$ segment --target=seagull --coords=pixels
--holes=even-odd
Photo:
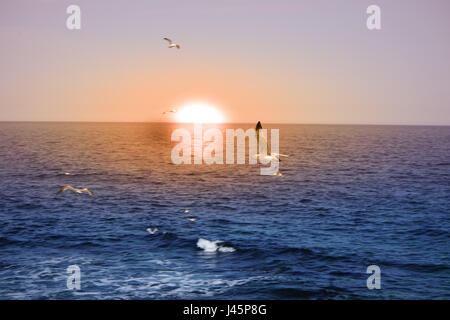
[[[281,157],[289,157],[289,155],[282,154],[276,153],[268,153],[267,155],[255,154],[254,157],[257,158],[264,159],[272,161],[279,160],[277,161],[281,161],[280,158]]]
[[[173,109],[171,110],[165,111],[161,114],[175,113],[179,112],[178,111],[177,109]]]
[[[158,228],[155,227],[154,229],[150,228],[147,228],[146,230],[149,234],[153,235],[154,234],[158,231]]]
[[[189,213],[190,212],[190,208],[186,208],[181,210],[185,213]]]
[[[173,43],[173,41],[171,39],[167,38],[162,38],[165,40],[169,42],[169,48],[172,48],[177,47],[175,48],[180,49],[180,45]]]
[[[64,192],[66,190],[71,190],[78,194],[87,193],[92,197],[93,197],[93,194],[89,189],[85,188],[75,188],[69,185],[63,187],[56,193],[58,194]]]
[[[194,222],[198,219],[195,217],[188,217],[190,218],[185,218],[190,221]]]

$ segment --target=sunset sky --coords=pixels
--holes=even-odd
[[[161,115],[164,110],[181,107],[193,101],[202,101],[217,107],[228,122],[304,123],[411,124],[450,125],[450,2],[446,0],[369,0],[188,0],[85,0],[1,0],[0,8],[0,121],[172,121],[172,115]],[[80,5],[82,14],[82,30],[71,31],[66,28],[66,7],[71,4]],[[374,3],[381,7],[382,30],[370,32],[366,26],[366,7]],[[181,49],[168,49],[163,37],[171,38],[181,45]]]

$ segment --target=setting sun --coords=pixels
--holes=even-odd
[[[222,114],[214,107],[208,104],[204,103],[193,103],[182,106],[177,114],[176,119],[177,122],[194,123],[220,123],[224,122]]]

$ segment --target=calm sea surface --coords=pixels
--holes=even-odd
[[[291,155],[279,164],[283,177],[259,175],[259,165],[173,165],[169,156],[174,145],[170,140],[174,125],[165,124],[69,123],[0,123],[0,299],[327,299],[450,299],[450,127],[292,125],[266,126],[280,129],[280,152]],[[234,248],[234,252],[205,252],[196,245],[199,238],[224,241],[221,245]],[[81,291],[70,291],[66,286],[68,265],[78,265],[81,270]],[[381,290],[368,290],[366,268],[373,263],[381,268]],[[56,195],[60,187],[68,184],[91,189],[95,197],[69,191]],[[225,127],[247,129],[255,126],[240,124]],[[159,229],[153,236],[145,230],[149,227]],[[191,216],[198,217],[197,221],[186,220]]]

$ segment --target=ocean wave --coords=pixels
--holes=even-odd
[[[206,252],[233,252],[236,250],[232,247],[229,247],[222,245],[223,241],[219,240],[211,241],[206,239],[200,238],[199,238],[197,242],[197,246],[201,249],[202,249]]]

